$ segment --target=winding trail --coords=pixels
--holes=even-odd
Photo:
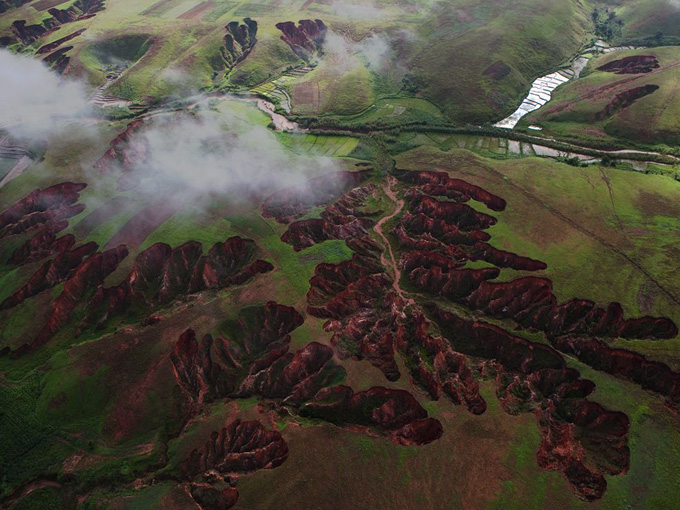
[[[398,296],[408,304],[415,305],[415,301],[411,298],[404,297],[404,292],[399,283],[401,278],[401,273],[396,260],[392,246],[383,231],[384,224],[401,213],[404,207],[405,203],[403,199],[398,198],[392,187],[396,183],[396,179],[389,175],[382,185],[382,188],[387,197],[396,204],[395,210],[389,215],[383,217],[375,225],[374,230],[382,240],[389,254],[389,260],[384,251],[381,254],[381,264],[391,268],[394,274],[393,287]]]

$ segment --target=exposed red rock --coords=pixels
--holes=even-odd
[[[98,12],[104,9],[104,0],[77,0],[66,9],[52,8],[48,9],[49,17],[42,20],[39,24],[27,25],[25,20],[17,20],[12,23],[11,29],[14,36],[26,46],[31,44],[45,35],[59,29],[60,25],[93,17]]]
[[[268,395],[273,391],[260,382],[255,389],[255,379],[260,371],[266,371],[276,361],[285,356],[288,351],[290,342],[290,333],[303,323],[302,317],[292,308],[269,302],[264,306],[243,310],[237,320],[229,324],[229,337],[215,339],[210,335],[206,335],[199,344],[193,330],[186,331],[180,338],[171,359],[179,386],[194,404],[200,404],[230,395],[237,391],[247,377],[251,377],[250,382],[240,391],[244,393],[262,391]]]
[[[257,41],[257,34],[258,26],[257,22],[249,18],[244,18],[244,24],[240,24],[236,21],[228,23],[225,28],[227,32],[224,39],[224,45],[222,48],[222,55],[228,69],[231,69],[237,64],[247,58]]]
[[[238,491],[230,484],[236,484],[232,477],[254,472],[261,469],[273,469],[284,463],[288,456],[288,447],[278,431],[267,430],[259,421],[245,421],[235,420],[218,432],[213,432],[202,450],[193,450],[182,469],[185,476],[193,481],[188,486],[192,497],[202,510],[225,510],[235,505],[238,499]]]
[[[352,356],[358,359],[367,359],[384,373],[388,380],[398,380],[400,375],[394,356],[394,336],[397,330],[397,316],[393,311],[403,306],[392,289],[391,281],[382,268],[374,259],[355,255],[352,260],[335,265],[331,264],[320,264],[315,271],[315,275],[310,281],[310,289],[307,296],[308,312],[313,316],[331,319],[325,326],[325,330],[334,332],[332,343],[338,347],[341,356],[346,357]]]
[[[365,237],[375,222],[360,210],[366,200],[376,189],[371,186],[355,188],[342,196],[338,201],[328,207],[320,214],[321,218],[297,221],[290,224],[288,229],[281,238],[282,241],[293,246],[297,252],[327,240],[342,240]]]
[[[71,22],[90,18],[100,11],[104,10],[104,0],[77,0],[72,5],[64,9],[52,8],[47,10],[57,22],[63,24]]]
[[[49,30],[44,24],[39,24],[27,25],[26,20],[16,20],[12,23],[11,28],[12,34],[23,44],[27,46],[31,44],[38,39],[49,32]]]
[[[423,214],[435,220],[441,220],[450,225],[455,226],[462,231],[470,231],[485,230],[497,223],[497,219],[489,215],[477,211],[469,205],[454,202],[444,201],[440,201],[430,196],[417,194],[409,194],[409,202],[410,210],[416,214]]]
[[[635,55],[612,61],[599,67],[598,66],[598,71],[612,72],[618,74],[637,74],[648,73],[660,67],[658,60],[654,55]]]
[[[38,55],[48,54],[56,49],[64,43],[69,41],[82,34],[87,28],[82,28],[75,31],[67,36],[63,37],[52,42],[48,44],[41,46],[36,53]]]
[[[453,349],[458,352],[472,356],[488,359],[494,359],[500,363],[508,370],[529,374],[544,368],[564,369],[564,361],[561,355],[551,347],[541,344],[537,344],[516,336],[496,326],[478,321],[467,320],[432,305],[429,309],[433,319],[439,326],[443,336],[449,340]]]
[[[470,257],[472,261],[482,260],[501,268],[511,268],[516,270],[531,271],[538,271],[547,269],[547,264],[541,261],[517,255],[516,254],[498,249],[486,243],[479,242],[475,244],[474,248],[471,252]]]
[[[142,138],[135,136],[144,126],[144,121],[140,119],[131,122],[127,125],[124,131],[111,142],[108,150],[93,166],[103,174],[107,174],[116,171],[129,172],[134,165],[144,162],[148,157],[149,146]]]
[[[418,288],[437,295],[441,295],[453,300],[458,300],[468,295],[478,288],[484,281],[496,278],[499,274],[499,270],[495,268],[473,269],[456,269],[454,264],[442,257],[432,256],[422,252],[410,252],[403,260],[405,270],[410,281]]]
[[[43,62],[56,72],[60,74],[66,74],[70,61],[70,57],[66,55],[69,51],[73,49],[73,46],[66,46],[55,51],[43,59]]]
[[[412,379],[415,383],[426,391],[433,400],[438,400],[443,393],[455,405],[464,404],[472,414],[483,414],[486,409],[486,402],[479,393],[479,386],[465,356],[453,350],[448,342],[440,336],[432,336],[427,332],[431,325],[421,313],[415,313],[412,318],[400,324],[396,339],[396,344],[410,370]]]
[[[552,336],[558,336],[567,334],[612,337],[637,338],[674,338],[678,333],[676,325],[668,319],[647,317],[625,320],[619,303],[612,303],[604,310],[591,301],[574,299],[559,305],[552,291],[552,282],[546,278],[526,277],[509,282],[484,282],[462,302],[474,309],[480,310],[493,317],[513,319],[522,325],[543,331]]]
[[[283,399],[282,404],[296,407],[310,400],[323,388],[345,378],[345,370],[332,362],[333,350],[329,347],[313,341],[295,353],[287,353],[274,361],[270,366],[259,371],[251,370],[250,374],[242,383],[235,396],[241,398],[245,398],[256,395],[270,399]]]
[[[210,484],[204,483],[199,484],[195,483],[190,486],[189,491],[196,504],[203,510],[226,510],[233,507],[237,503],[239,495],[237,489],[228,485],[224,487],[216,487]]]
[[[537,455],[538,462],[541,467],[561,471],[569,481],[579,497],[587,501],[593,501],[602,497],[606,489],[604,474],[619,475],[628,471],[630,460],[630,454],[627,444],[627,437],[629,422],[625,414],[606,410],[599,404],[580,399],[569,399],[557,404],[551,403],[543,413],[541,420],[543,439]]]
[[[503,366],[498,375],[498,393],[507,412],[536,411],[544,436],[538,454],[538,464],[547,469],[556,469],[564,474],[580,498],[590,500],[601,498],[606,488],[605,474],[621,474],[627,471],[629,463],[629,452],[627,444],[628,418],[622,413],[608,411],[598,404],[585,400],[595,387],[591,382],[579,379],[577,371],[565,368],[563,359],[554,349],[512,335],[501,329],[487,324],[466,320],[431,305],[430,312],[440,327],[444,337],[448,339],[454,349],[473,356],[493,360]]]

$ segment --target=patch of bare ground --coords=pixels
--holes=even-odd
[[[464,411],[441,412],[437,417],[444,426],[444,434],[441,439],[428,445],[418,447],[418,451],[400,448],[378,438],[366,438],[359,434],[327,425],[305,427],[289,424],[282,433],[291,451],[286,463],[275,470],[258,472],[239,482],[240,501],[234,508],[239,510],[280,508],[280,502],[285,501],[288,508],[308,508],[311,500],[317,510],[340,510],[362,508],[415,508],[424,509],[457,508],[463,510],[484,509],[501,489],[502,481],[512,479],[513,473],[506,462],[509,448],[514,444],[517,431],[525,427],[535,427],[532,416],[504,416],[493,412],[475,418]],[[265,487],[278,487],[275,492]]]

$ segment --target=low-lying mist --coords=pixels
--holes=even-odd
[[[0,48],[0,128],[19,138],[38,139],[49,137],[50,133],[62,127],[63,123],[92,113],[87,98],[86,88],[79,82],[65,79],[53,72],[41,62],[30,57],[17,55]]]
[[[185,202],[208,202],[211,197],[219,195],[242,196],[260,195],[285,187],[304,187],[309,175],[336,171],[340,166],[329,158],[296,156],[282,146],[276,136],[264,126],[253,125],[232,115],[228,108],[208,108],[208,103],[216,101],[198,94],[192,102],[200,106],[190,111],[174,112],[153,112],[143,120],[141,128],[133,131],[129,143],[142,147],[124,169],[130,186],[126,188],[131,194],[149,198]],[[0,129],[22,139],[47,140],[58,132],[61,138],[72,136],[75,145],[81,136],[92,136],[104,156],[111,139],[102,135],[98,127],[108,123],[99,110],[88,105],[88,88],[77,80],[65,79],[36,60],[0,49]],[[81,167],[93,193],[103,178],[100,172],[91,166],[91,161],[82,161]],[[93,134],[87,134],[85,129],[72,129],[74,122],[81,120],[86,115]],[[236,99],[225,96],[219,100],[232,101]],[[47,171],[60,171],[50,167]]]
[[[170,199],[195,202],[219,195],[247,197],[254,195],[262,196],[285,187],[304,188],[309,176],[339,170],[339,165],[328,158],[297,157],[287,151],[267,128],[258,126],[244,126],[243,122],[223,112],[201,111],[155,117],[136,134],[134,142],[144,144],[146,157],[134,164],[130,171],[141,178],[136,190],[156,197],[167,195]]]

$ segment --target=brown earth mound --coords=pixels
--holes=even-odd
[[[600,112],[596,114],[596,120],[602,120],[614,115],[620,111],[630,106],[640,99],[655,92],[660,86],[649,84],[647,85],[627,90],[616,95],[612,101]]]
[[[598,67],[598,71],[610,72],[618,74],[637,74],[648,73],[660,67],[660,65],[656,57],[652,55],[638,55],[627,57],[613,61]]]
[[[486,69],[482,74],[483,76],[492,78],[497,81],[499,81],[506,77],[511,72],[511,68],[506,64],[502,61],[496,61]]]

